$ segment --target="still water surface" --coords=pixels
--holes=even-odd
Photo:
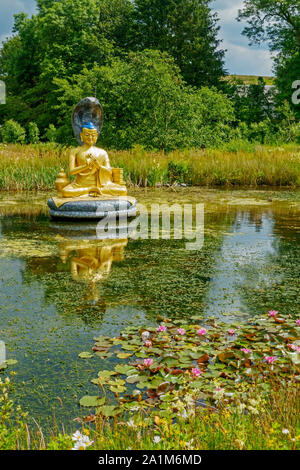
[[[156,316],[190,319],[194,316],[206,318],[213,316],[226,321],[236,318],[245,322],[254,314],[274,309],[299,316],[300,232],[300,193],[251,191],[222,191],[191,188],[176,190],[141,190],[134,193],[139,201],[148,207],[152,202],[169,204],[204,203],[205,225],[204,247],[199,251],[187,251],[185,240],[138,240],[128,239],[98,240],[93,224],[69,226],[64,223],[51,222],[47,213],[46,202],[49,195],[42,193],[14,195],[3,193],[0,197],[0,341],[5,342],[7,358],[17,359],[18,363],[12,367],[16,371],[17,401],[44,426],[56,420],[74,429],[77,425],[72,420],[82,413],[77,406],[78,400],[87,393],[96,394],[96,388],[89,382],[100,369],[112,367],[112,359],[95,358],[88,360],[77,358],[80,352],[89,351],[93,345],[93,337],[101,335],[118,335],[121,329],[131,322],[143,325],[156,324]]]

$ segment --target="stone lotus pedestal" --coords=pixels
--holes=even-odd
[[[134,217],[136,216],[136,206],[137,202],[135,198],[128,196],[110,197],[105,197],[63,198],[55,197],[48,199],[48,206],[50,210],[50,216],[54,219],[97,219],[99,220],[105,217],[117,218]]]

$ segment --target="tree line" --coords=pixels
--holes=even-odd
[[[26,141],[50,140],[68,144],[74,143],[69,119],[74,105],[85,96],[97,96],[104,108],[105,122],[101,136],[102,143],[110,148],[123,149],[139,144],[149,148],[166,149],[217,146],[232,139],[244,139],[268,142],[276,139],[288,141],[300,138],[300,132],[297,120],[300,115],[299,108],[291,103],[292,83],[299,72],[300,23],[299,1],[246,0],[238,19],[248,19],[248,24],[244,32],[253,43],[268,39],[271,50],[276,51],[275,67],[277,92],[271,96],[266,93],[263,80],[247,87],[235,80],[225,80],[224,51],[218,38],[219,26],[217,15],[211,11],[211,0],[37,0],[37,13],[30,18],[24,13],[15,15],[13,35],[4,42],[0,51],[0,78],[7,83],[7,104],[0,107],[0,120],[2,141]]]

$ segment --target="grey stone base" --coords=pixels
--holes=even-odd
[[[118,199],[96,200],[67,202],[58,208],[51,197],[48,201],[48,206],[50,209],[50,214],[52,218],[69,219],[101,219],[108,216],[120,218],[121,217],[132,217],[136,216],[136,201],[133,206],[129,201]]]

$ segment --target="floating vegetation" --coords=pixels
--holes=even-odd
[[[115,355],[119,363],[111,370],[100,370],[97,378],[92,378],[92,383],[100,387],[100,395],[82,397],[79,405],[96,408],[96,413],[105,417],[117,415],[125,411],[140,410],[163,417],[171,416],[175,418],[180,414],[190,414],[199,406],[213,406],[216,400],[224,396],[231,404],[239,385],[255,387],[256,393],[263,395],[270,392],[274,378],[282,384],[300,383],[300,320],[296,320],[289,315],[281,316],[275,311],[270,311],[266,316],[253,318],[246,324],[235,322],[229,325],[212,319],[204,325],[193,318],[194,324],[160,318],[158,327],[141,328],[132,326],[125,329],[119,337],[113,338],[106,336],[97,337],[93,349],[95,358],[105,359],[111,354]],[[107,396],[108,390],[114,394],[118,404],[111,403]],[[86,351],[79,356],[87,358]]]
[[[18,361],[14,359],[8,359],[2,362],[0,362],[0,371],[4,370],[5,369],[9,366],[15,365]]]

